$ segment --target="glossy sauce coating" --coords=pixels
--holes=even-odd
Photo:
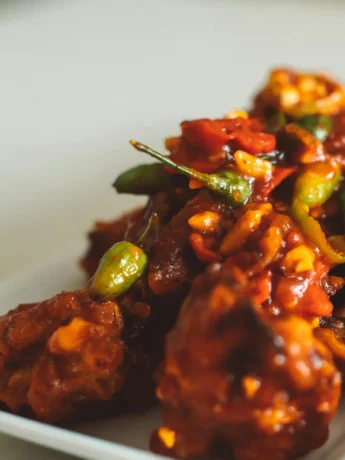
[[[152,448],[160,453],[185,458],[208,454],[213,455],[220,454],[242,460],[262,458],[283,460],[300,455],[322,444],[328,436],[328,424],[336,409],[341,389],[341,378],[333,363],[331,353],[323,343],[315,338],[310,323],[295,315],[273,316],[262,309],[245,281],[236,281],[236,271],[224,265],[216,264],[209,267],[206,272],[195,280],[191,293],[182,308],[177,324],[167,339],[165,361],[159,380],[157,394],[161,403],[164,424],[152,437]]]
[[[111,399],[112,395],[122,387],[125,374],[123,366],[125,349],[121,336],[123,329],[123,317],[117,303],[109,302],[102,304],[91,301],[85,291],[77,291],[69,293],[63,293],[49,300],[37,304],[21,305],[0,319],[1,375],[0,401],[4,402],[12,411],[17,412],[27,405],[38,419],[50,422],[55,422],[70,416],[84,408],[92,401],[102,401]]]

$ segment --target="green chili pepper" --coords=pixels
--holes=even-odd
[[[136,141],[130,141],[133,146],[138,150],[146,153],[164,163],[187,177],[198,181],[208,188],[225,197],[228,202],[233,206],[238,206],[246,202],[250,194],[250,186],[249,182],[234,171],[222,171],[212,174],[206,174],[180,164],[176,163],[147,146]]]
[[[339,166],[336,162],[328,161],[326,162],[318,162],[309,164],[299,176],[295,183],[294,197],[299,199],[304,204],[311,208],[320,206],[329,199],[332,194],[339,183],[341,175],[341,171]]]
[[[292,209],[292,215],[299,224],[303,232],[319,249],[330,262],[336,264],[345,263],[345,253],[340,252],[338,249],[333,247],[327,239],[319,223],[313,217],[309,216],[309,208],[320,206],[328,200],[339,183],[341,175],[341,171],[339,165],[331,161],[326,162],[318,162],[309,164],[296,180]]]
[[[287,123],[287,119],[285,115],[281,112],[277,112],[269,118],[267,122],[266,131],[272,134],[276,133],[284,127]]]
[[[324,142],[328,136],[332,129],[333,124],[330,116],[319,114],[312,115],[307,115],[298,119],[293,123],[310,132],[314,137],[322,142]]]
[[[100,262],[98,268],[89,285],[89,290],[90,296],[96,300],[105,301],[113,299],[119,296],[128,290],[143,274],[146,268],[148,260],[146,253],[155,237],[160,219],[158,213],[153,212],[145,229],[135,244],[127,241],[123,241],[115,244],[105,253]]]
[[[118,193],[143,194],[151,195],[159,191],[165,190],[167,188],[172,185],[172,176],[166,170],[163,164],[159,163],[154,163],[152,164],[143,164],[132,168],[120,174],[113,184],[114,187]]]
[[[141,248],[127,241],[122,241],[112,246],[104,255],[101,260],[98,268],[89,285],[89,292],[91,297],[97,300],[106,301],[116,298],[128,290],[144,273],[147,263],[147,256]]]
[[[295,198],[292,205],[292,215],[299,224],[305,236],[313,242],[330,262],[334,264],[338,264],[345,263],[345,253],[342,252],[331,246],[326,237],[319,223],[309,215],[309,208],[305,205],[297,198]]]

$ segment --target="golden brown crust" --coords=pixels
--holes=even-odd
[[[124,377],[122,370],[124,355],[124,345],[121,339],[123,327],[123,317],[116,302],[99,303],[93,302],[85,291],[77,291],[58,295],[51,299],[40,303],[20,306],[0,319],[1,336],[0,341],[1,352],[1,387],[0,398],[11,410],[18,412],[25,406],[29,406],[38,419],[54,422],[71,415],[90,401],[110,399],[114,393],[121,388]]]
[[[309,323],[293,314],[276,318],[266,314],[249,300],[242,287],[235,283],[230,269],[216,265],[195,281],[191,294],[183,307],[176,326],[167,338],[166,355],[157,393],[163,406],[164,427],[160,428],[153,439],[153,448],[159,452],[183,458],[208,454],[215,450],[223,454],[230,451],[237,460],[249,460],[258,458],[285,459],[302,454],[322,444],[327,437],[329,422],[336,410],[340,393],[340,377],[333,363],[329,350],[313,336],[313,331]]]

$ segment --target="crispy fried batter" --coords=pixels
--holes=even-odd
[[[166,355],[157,393],[162,404],[164,425],[153,436],[152,447],[158,452],[183,458],[213,453],[232,454],[238,460],[271,459],[285,459],[302,454],[321,445],[328,436],[328,424],[336,409],[340,393],[340,376],[333,363],[330,351],[313,336],[313,331],[309,323],[294,315],[275,317],[266,314],[251,301],[243,286],[235,282],[230,269],[216,263],[195,281],[191,294],[183,307],[176,326],[168,336],[166,347]]]
[[[37,304],[21,305],[0,320],[0,342],[1,356],[0,367],[1,371],[0,398],[12,411],[17,412],[25,406],[29,406],[38,419],[50,422],[54,422],[71,415],[92,401],[109,400],[122,386],[125,375],[123,364],[125,349],[121,336],[123,329],[123,318],[117,302],[97,303],[92,301],[84,290],[68,293],[63,293],[49,300]]]
[[[164,336],[175,322],[179,303],[178,298],[173,296],[163,302],[156,299],[149,292],[146,281],[142,280],[117,302],[93,302],[85,290],[63,293],[41,303],[21,305],[0,319],[0,400],[13,412],[30,415],[40,420],[56,423],[85,413],[89,416],[133,410],[142,410],[151,406],[154,401],[154,383],[152,377],[162,358]]]

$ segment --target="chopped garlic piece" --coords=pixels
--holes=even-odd
[[[285,265],[285,268],[296,273],[299,273],[305,271],[313,270],[314,266],[315,254],[310,248],[305,245],[301,245],[289,251],[285,256],[283,261],[283,265]]]
[[[237,169],[243,174],[256,178],[263,178],[272,175],[273,168],[272,164],[268,161],[259,158],[246,152],[241,150],[237,150],[234,155],[234,157]]]
[[[220,220],[220,216],[218,213],[210,211],[206,211],[193,215],[188,221],[189,226],[194,230],[198,232],[203,232],[212,233],[216,231]]]

